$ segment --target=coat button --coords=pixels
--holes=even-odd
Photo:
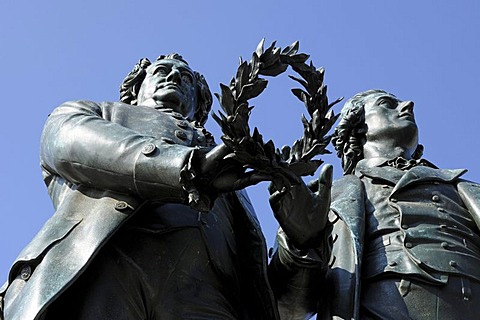
[[[412,248],[413,246],[413,244],[409,242],[408,242],[406,243],[405,244],[406,248]]]
[[[177,137],[182,140],[186,140],[187,138],[187,136],[185,132],[180,130],[176,130],[175,133],[176,137]]]
[[[184,119],[183,115],[177,112],[172,112],[171,115],[173,118],[180,119]]]
[[[452,260],[449,262],[449,265],[454,268],[458,267],[458,265],[456,261]]]
[[[25,281],[29,279],[31,275],[32,270],[30,266],[28,265],[24,265],[21,270],[20,273],[20,278]]]
[[[183,129],[189,128],[188,127],[188,122],[186,121],[178,121],[177,124],[177,126]]]
[[[439,202],[440,199],[438,195],[433,195],[432,197],[432,201],[435,202]]]
[[[128,208],[128,204],[124,201],[119,201],[115,203],[115,209],[121,211],[122,211]]]
[[[142,153],[145,155],[149,155],[153,153],[156,149],[156,145],[152,143],[148,143],[150,144],[145,145],[142,150]]]

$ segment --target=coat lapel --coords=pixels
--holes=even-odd
[[[404,188],[412,184],[416,184],[424,182],[431,182],[435,181],[447,183],[453,182],[467,171],[466,169],[457,169],[453,170],[445,169],[436,169],[425,166],[416,166],[405,173],[400,179],[392,191],[392,195]]]
[[[398,169],[391,167],[388,166],[384,167],[375,167],[360,169],[361,174],[370,178],[392,185],[396,185],[399,180],[401,179],[405,172]]]

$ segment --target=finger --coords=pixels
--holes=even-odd
[[[252,171],[253,172],[248,172],[239,178],[234,182],[234,189],[237,190],[246,188],[246,187],[255,185],[261,182],[267,181],[271,181],[272,177],[268,174],[260,173]]]
[[[286,194],[288,190],[287,187],[284,186],[281,190],[274,191],[274,192],[270,194],[269,200],[271,203],[275,203],[279,202],[282,197]]]

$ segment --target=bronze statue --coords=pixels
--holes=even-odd
[[[319,301],[318,319],[477,319],[480,314],[480,305],[476,300],[480,292],[480,185],[460,178],[467,170],[450,170],[440,169],[427,160],[422,159],[423,147],[418,144],[418,130],[413,111],[414,103],[410,101],[402,101],[393,95],[381,90],[371,90],[357,94],[346,102],[332,140],[344,170],[344,176],[333,183],[329,219],[333,225],[332,238],[332,254],[325,280],[321,284],[323,293]],[[309,196],[305,185],[295,186],[295,201],[283,201],[283,207],[273,204],[277,213],[295,214],[297,210],[306,210],[298,205],[307,201],[324,203],[329,199],[320,199],[315,195]]]
[[[328,258],[328,235],[323,225],[309,223],[310,216],[300,219],[296,227],[279,231],[277,248],[270,254],[271,260],[267,267],[267,253],[260,227],[247,195],[240,189],[272,177],[246,173],[240,164],[223,158],[229,148],[224,145],[216,146],[213,137],[203,127],[211,107],[212,99],[207,83],[199,73],[193,71],[179,54],[170,54],[152,63],[147,59],[142,59],[125,79],[121,87],[121,102],[98,103],[87,101],[67,102],[53,111],[44,128],[41,146],[41,164],[46,184],[56,211],[32,241],[19,255],[0,294],[5,319],[257,319],[282,319],[305,318],[316,312],[319,290],[318,283],[325,273],[325,262]],[[329,198],[331,171],[328,166],[321,178],[322,197]],[[271,202],[282,201],[287,193],[276,191]],[[288,238],[301,239],[299,250]],[[284,226],[288,218],[280,214],[278,218]],[[318,209],[313,215],[327,216]]]

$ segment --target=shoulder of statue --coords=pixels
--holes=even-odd
[[[355,194],[364,194],[364,188],[363,184],[361,180],[358,176],[352,174],[348,174],[334,181],[332,187],[332,200],[334,201],[338,198],[343,198]]]
[[[475,194],[480,200],[480,185],[479,183],[463,179],[458,179],[457,184],[457,188],[459,191],[471,194]]]

